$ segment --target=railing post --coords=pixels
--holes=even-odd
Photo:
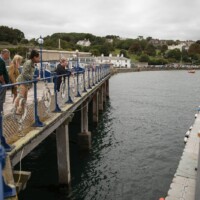
[[[104,66],[102,66],[102,81],[104,77]]]
[[[34,88],[34,113],[35,121],[33,125],[35,127],[43,127],[44,125],[40,120],[38,114],[38,106],[37,91],[37,81],[38,83],[37,77],[38,76],[34,75],[34,82],[33,80]]]
[[[108,65],[106,69],[106,75],[110,74],[109,73],[110,66]]]
[[[98,68],[98,82],[100,82],[100,65]]]
[[[67,75],[68,87],[68,100],[65,102],[69,104],[73,103],[70,93],[70,75],[71,74]]]
[[[102,79],[102,66],[100,66],[100,74],[99,72],[100,76],[100,82]]]
[[[79,73],[78,69],[79,71],[78,67],[76,72],[77,74],[77,93],[76,97],[81,97],[81,95],[79,91]]]
[[[98,66],[96,66],[95,71],[95,79],[97,80],[95,80],[97,85],[98,81]]]
[[[83,75],[84,87],[83,92],[87,92],[85,82],[85,73],[86,71],[84,69]]]
[[[57,76],[55,72],[54,71],[53,76],[54,88],[54,92],[55,104],[55,108],[54,112],[61,112],[61,110],[58,104],[57,99]]]
[[[105,78],[105,66],[103,66],[103,78]]]
[[[88,89],[91,89],[92,88],[90,84],[90,67],[88,67]]]
[[[94,79],[94,68],[92,66],[92,86],[95,86]]]

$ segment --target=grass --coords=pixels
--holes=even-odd
[[[25,44],[16,44],[18,45],[11,44],[7,42],[0,42],[0,49],[4,49],[15,48],[22,47],[33,48],[34,46],[35,45]]]

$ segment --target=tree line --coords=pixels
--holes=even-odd
[[[155,44],[154,45],[152,37],[143,38],[142,36],[138,36],[138,38],[133,39],[131,38],[123,39],[118,36],[114,35],[108,35],[104,37],[96,36],[92,34],[88,33],[54,33],[43,38],[44,40],[43,48],[48,49],[58,49],[59,39],[60,43],[61,50],[65,50],[69,51],[78,49],[79,51],[90,52],[95,56],[99,56],[103,54],[107,57],[110,53],[114,55],[122,54],[133,61],[147,62],[150,64],[160,64],[175,63],[179,62],[186,63],[200,64],[200,40],[197,41],[190,45],[189,49],[182,49],[184,50],[177,49],[169,50],[167,45],[176,45],[181,42],[178,40],[165,40],[165,44],[161,43]],[[6,26],[0,26],[0,44],[11,44],[17,46],[10,48],[12,55],[18,53],[25,57],[30,48],[38,47],[37,38],[33,38],[29,40],[25,38],[25,36],[23,32],[17,29],[10,28]],[[77,41],[86,39],[92,43],[89,47],[77,45]]]

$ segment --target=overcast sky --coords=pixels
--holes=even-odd
[[[59,32],[68,32],[90,33],[97,36],[116,35],[125,38],[137,38],[138,36],[151,37],[160,39],[187,40],[200,40],[200,0],[1,0],[0,5],[0,25],[4,25],[9,27],[16,28],[22,31],[27,39],[37,38],[41,35],[44,37]]]

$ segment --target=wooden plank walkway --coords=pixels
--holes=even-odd
[[[169,189],[168,194],[165,200],[195,200],[195,191],[197,175],[197,169],[199,154],[199,139],[198,134],[200,130],[200,114],[197,114],[195,121],[190,133],[188,140],[186,144],[181,158],[178,167],[171,184]]]

